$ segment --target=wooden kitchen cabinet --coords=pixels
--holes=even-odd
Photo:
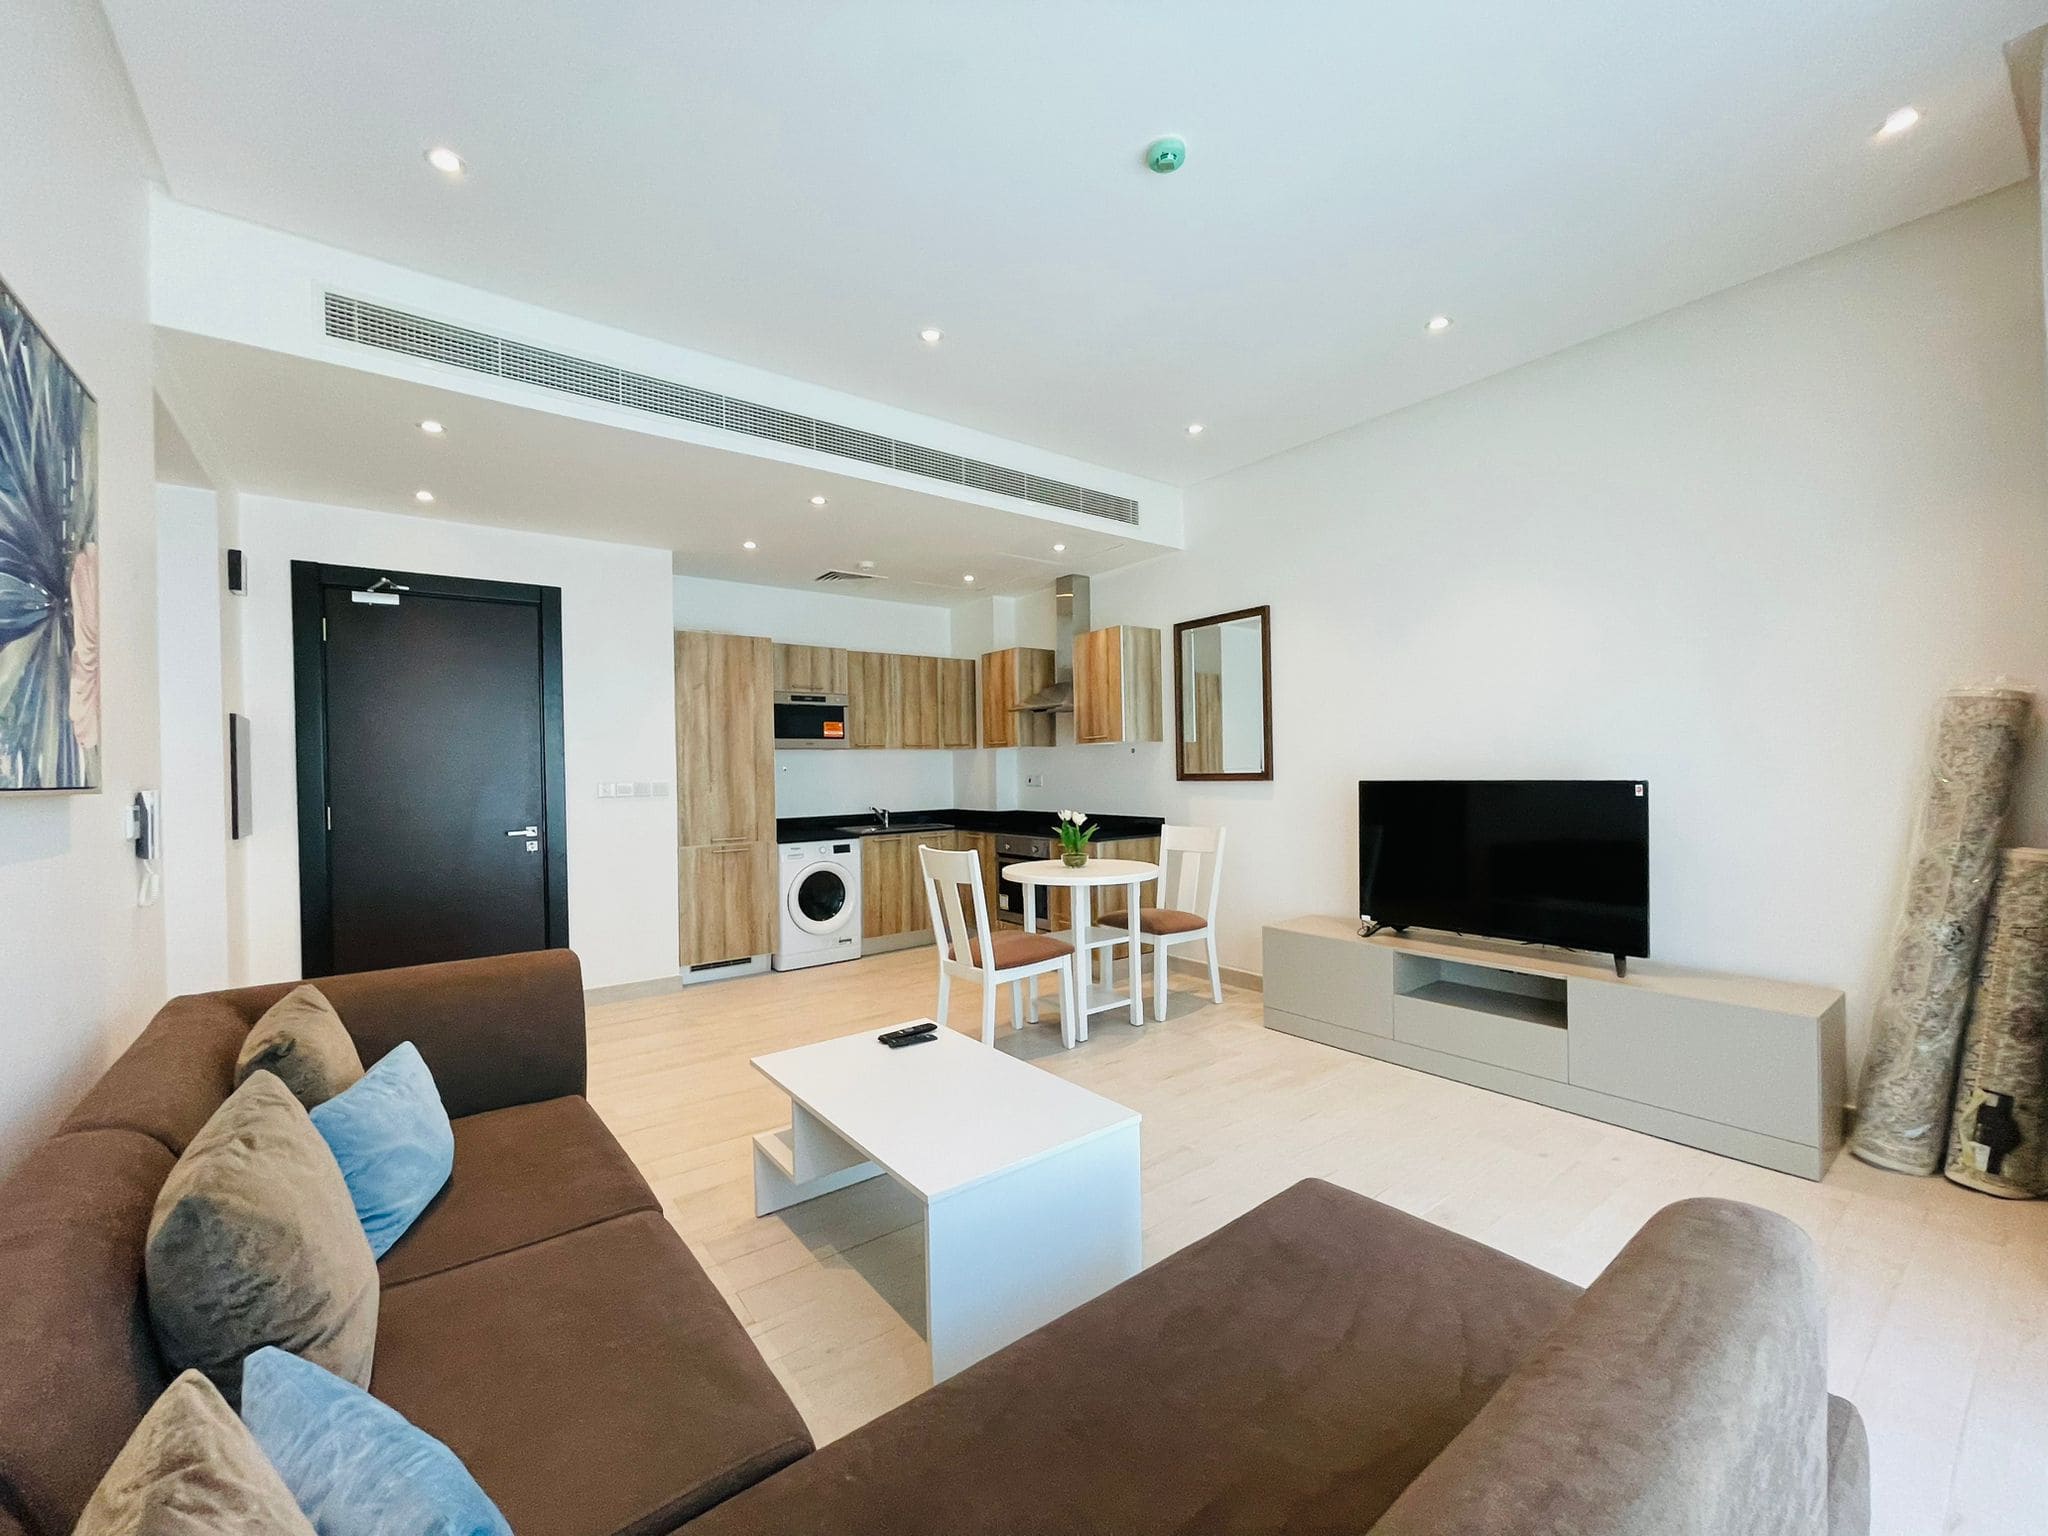
[[[676,635],[677,830],[679,858],[679,954],[684,968],[769,953],[775,945],[775,835],[773,730],[774,646],[767,638],[684,632]]]
[[[971,659],[942,658],[938,660],[939,676],[939,747],[949,749],[973,748],[977,746],[977,716],[976,663]]]
[[[764,638],[685,632],[676,636],[676,708],[678,847],[775,838],[772,643]]]
[[[1052,746],[1055,740],[1054,718],[1050,715],[1015,713],[1016,704],[1053,684],[1054,656],[1050,650],[1015,647],[987,653],[981,658],[981,697],[982,743],[983,747]]]
[[[680,960],[684,968],[770,953],[776,946],[774,885],[777,847],[772,837],[765,841],[679,849]]]
[[[1080,744],[1155,742],[1163,740],[1161,697],[1161,635],[1159,629],[1128,626],[1111,626],[1077,635],[1074,644],[1075,741]]]
[[[910,749],[938,749],[941,745],[941,658],[918,655],[894,655],[889,657],[891,725],[890,745]]]
[[[850,747],[879,749],[891,746],[892,699],[891,657],[885,653],[867,652],[848,652],[847,736]]]
[[[844,695],[849,691],[849,654],[845,649],[777,643],[774,648],[774,687],[776,691],[811,692]]]

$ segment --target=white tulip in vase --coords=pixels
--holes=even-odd
[[[1089,846],[1098,830],[1096,826],[1087,824],[1084,813],[1072,810],[1062,810],[1057,813],[1055,830],[1060,842],[1064,864],[1072,868],[1083,868],[1090,858]]]

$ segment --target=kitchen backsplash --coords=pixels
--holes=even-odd
[[[944,806],[955,804],[954,752],[826,749],[778,751],[775,755],[776,813],[779,817],[837,815],[877,806],[893,809]]]

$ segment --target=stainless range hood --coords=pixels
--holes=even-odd
[[[1090,579],[1083,574],[1058,577],[1054,585],[1055,609],[1054,681],[1051,685],[1017,704],[1013,712],[1041,714],[1071,714],[1073,710],[1073,652],[1075,635],[1091,629],[1090,598]]]

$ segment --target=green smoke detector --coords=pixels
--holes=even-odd
[[[1146,163],[1154,173],[1169,174],[1179,169],[1184,164],[1188,148],[1181,137],[1168,135],[1154,140],[1146,149]]]

